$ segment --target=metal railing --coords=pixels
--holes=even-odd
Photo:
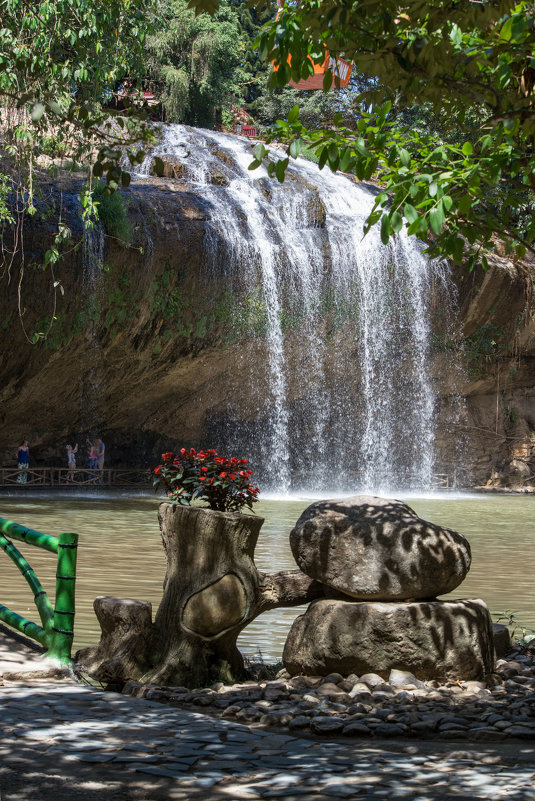
[[[35,640],[46,648],[48,656],[64,662],[70,662],[74,629],[76,568],[78,535],[73,533],[62,533],[57,537],[38,532],[4,519],[0,517],[0,547],[13,561],[28,584],[34,595],[34,600],[41,621],[41,625],[29,620],[0,604],[0,619],[18,631]],[[35,573],[25,558],[7,537],[57,554],[55,602],[53,606]]]
[[[146,477],[147,472],[143,470],[110,468],[106,469],[75,468],[75,469],[51,467],[38,467],[34,468],[0,468],[0,486],[47,486],[90,486],[98,485],[108,487],[120,487],[146,485],[147,481]]]

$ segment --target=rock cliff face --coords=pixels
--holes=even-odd
[[[132,234],[130,246],[126,247],[99,225],[84,242],[77,209],[77,183],[49,188],[47,202],[60,203],[77,245],[56,267],[54,280],[62,283],[49,338],[32,345],[24,334],[44,331],[54,311],[51,272],[38,269],[53,232],[43,213],[24,225],[25,268],[21,289],[22,326],[16,311],[20,264],[15,259],[0,298],[0,376],[0,462],[13,466],[18,441],[29,438],[33,464],[64,464],[65,442],[84,442],[87,434],[102,434],[108,446],[109,463],[136,466],[152,464],[162,449],[213,442],[221,420],[228,422],[229,390],[240,395],[230,399],[236,425],[246,434],[248,427],[258,426],[258,399],[268,388],[269,375],[259,376],[253,391],[243,379],[243,358],[257,364],[266,359],[261,314],[255,306],[254,289],[227,278],[222,254],[220,271],[207,258],[207,202],[194,193],[178,165],[168,164],[166,178],[136,178],[124,193]],[[528,486],[535,484],[535,319],[533,315],[532,284],[535,270],[495,256],[488,274],[458,270],[453,275],[459,291],[459,317],[455,327],[465,333],[464,356],[458,357],[458,340],[439,323],[444,311],[438,301],[432,376],[439,395],[436,472],[455,473],[464,485]],[[313,201],[303,211],[303,226],[322,228],[322,203]],[[298,406],[303,387],[289,386],[289,403]],[[227,180],[224,161],[212,181],[217,187]],[[344,335],[333,332],[338,348]],[[349,340],[344,346],[350,355],[354,346]],[[8,235],[3,247],[11,247]]]
[[[466,417],[461,435],[465,437],[466,468],[471,471],[471,484],[524,489],[535,486],[535,307],[533,293],[535,266],[531,264],[515,264],[496,254],[489,259],[490,267],[487,273],[476,270],[471,274],[461,269],[456,269],[455,278],[459,291],[459,325],[464,335],[464,358],[465,378],[460,388],[465,401]]]

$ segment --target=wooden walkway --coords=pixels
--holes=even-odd
[[[73,470],[67,468],[47,467],[36,467],[23,470],[15,468],[0,468],[0,487],[84,487],[131,487],[150,486],[147,477],[147,471],[140,469],[123,469],[111,468],[100,470],[96,469],[80,468]]]
[[[106,488],[146,487],[150,488],[151,484],[148,479],[148,471],[141,469],[125,469],[111,468],[100,471],[97,469],[79,468],[73,471],[67,468],[47,467],[38,467],[20,471],[16,468],[0,468],[0,487],[72,487],[93,487],[98,486]],[[433,474],[429,490],[451,489],[453,485],[451,477],[447,474]],[[404,475],[401,481],[395,477],[391,477],[392,487],[397,483],[401,486],[411,486],[410,477]],[[359,486],[362,476],[354,475],[355,486]],[[293,477],[299,479],[299,473]],[[307,476],[303,474],[302,478],[306,480]],[[418,478],[414,477],[416,484]]]

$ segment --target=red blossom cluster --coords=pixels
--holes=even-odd
[[[189,505],[194,500],[206,500],[210,508],[219,511],[239,511],[245,506],[252,510],[252,504],[258,500],[259,488],[252,485],[251,480],[252,470],[242,468],[248,463],[246,459],[220,456],[215,449],[199,450],[182,448],[179,453],[167,452],[162,454],[162,463],[150,471],[154,487],[165,490],[169,498],[174,502]]]

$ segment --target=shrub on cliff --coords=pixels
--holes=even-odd
[[[106,231],[109,236],[117,239],[122,245],[128,245],[131,243],[132,233],[131,226],[127,214],[127,207],[125,199],[122,193],[118,190],[111,194],[106,192],[106,184],[101,181],[96,186],[93,193],[93,198],[97,208],[98,217],[101,221]]]

